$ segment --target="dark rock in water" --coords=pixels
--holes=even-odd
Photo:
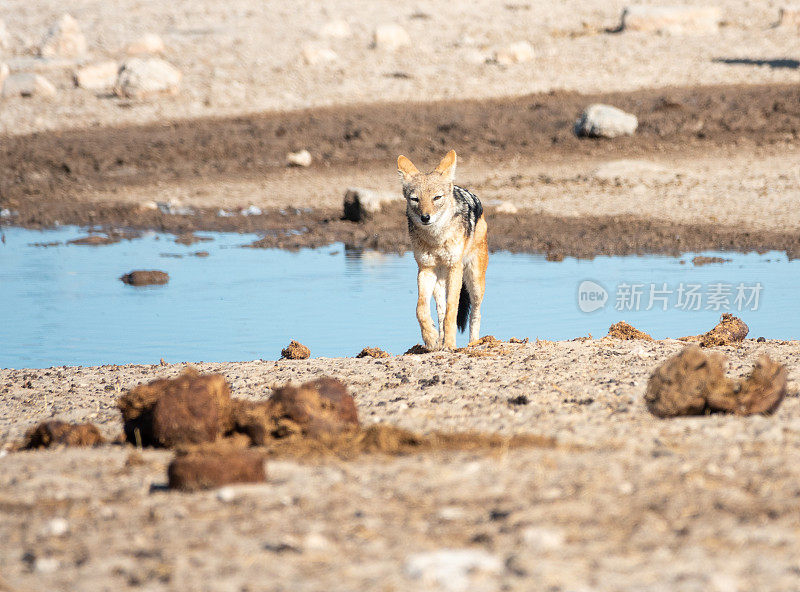
[[[66,244],[80,245],[99,246],[113,244],[118,242],[121,240],[119,236],[99,235],[90,235],[72,240]]]
[[[81,446],[93,446],[101,444],[105,441],[98,428],[91,423],[71,424],[57,420],[42,422],[30,430],[26,434],[23,446],[26,449],[46,448],[54,445]]]
[[[175,240],[175,243],[185,245],[191,245],[197,242],[208,242],[213,240],[213,238],[204,236],[198,236],[191,232],[190,232],[179,235]]]
[[[168,283],[169,279],[169,275],[165,272],[157,270],[134,270],[120,277],[120,280],[127,284],[135,286],[156,285],[162,285]]]
[[[266,473],[263,455],[257,451],[239,450],[228,450],[215,451],[206,450],[177,456],[170,464],[168,468],[168,484],[170,489],[176,489],[186,491],[193,491],[214,488],[233,483],[256,482],[266,482]]]

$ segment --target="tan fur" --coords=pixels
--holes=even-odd
[[[483,215],[478,220],[472,234],[468,235],[461,219],[456,215],[457,203],[453,193],[455,171],[457,160],[456,152],[451,150],[442,160],[434,171],[422,174],[405,155],[398,158],[398,170],[407,196],[407,211],[411,241],[418,267],[418,290],[417,317],[427,349],[456,348],[456,321],[462,281],[470,294],[472,309],[470,316],[470,343],[479,338],[481,304],[485,290],[485,274],[488,262],[487,225]],[[439,327],[437,333],[430,315],[430,297],[435,297]]]

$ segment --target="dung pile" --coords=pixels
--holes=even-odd
[[[47,448],[51,446],[61,445],[70,446],[94,446],[103,444],[105,440],[97,427],[90,423],[72,424],[57,420],[52,420],[41,423],[27,431],[21,448],[28,449]]]
[[[706,354],[697,346],[690,346],[658,367],[650,377],[644,397],[648,409],[655,415],[662,418],[669,417],[699,415],[711,413],[730,413],[738,415],[771,414],[778,408],[786,393],[787,372],[786,367],[773,361],[767,356],[763,356],[758,360],[749,376],[740,382],[725,376],[725,358],[719,353]]]
[[[648,334],[637,329],[625,321],[620,321],[610,326],[607,337],[623,340],[642,340],[653,341],[653,338]]]

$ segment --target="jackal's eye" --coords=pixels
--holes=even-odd
[[[444,196],[440,194],[433,197],[433,200],[436,201],[442,198]]]

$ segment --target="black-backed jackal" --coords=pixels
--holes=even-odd
[[[452,149],[431,173],[421,173],[407,157],[399,156],[398,167],[407,204],[408,227],[415,258],[418,264],[418,298],[416,312],[425,345],[428,349],[456,348],[456,325],[464,332],[469,315],[469,341],[473,342],[479,338],[482,302],[485,290],[485,274],[488,263],[487,226],[479,199],[470,192],[454,184],[457,155]],[[438,334],[430,316],[430,299],[433,294],[438,317]]]

